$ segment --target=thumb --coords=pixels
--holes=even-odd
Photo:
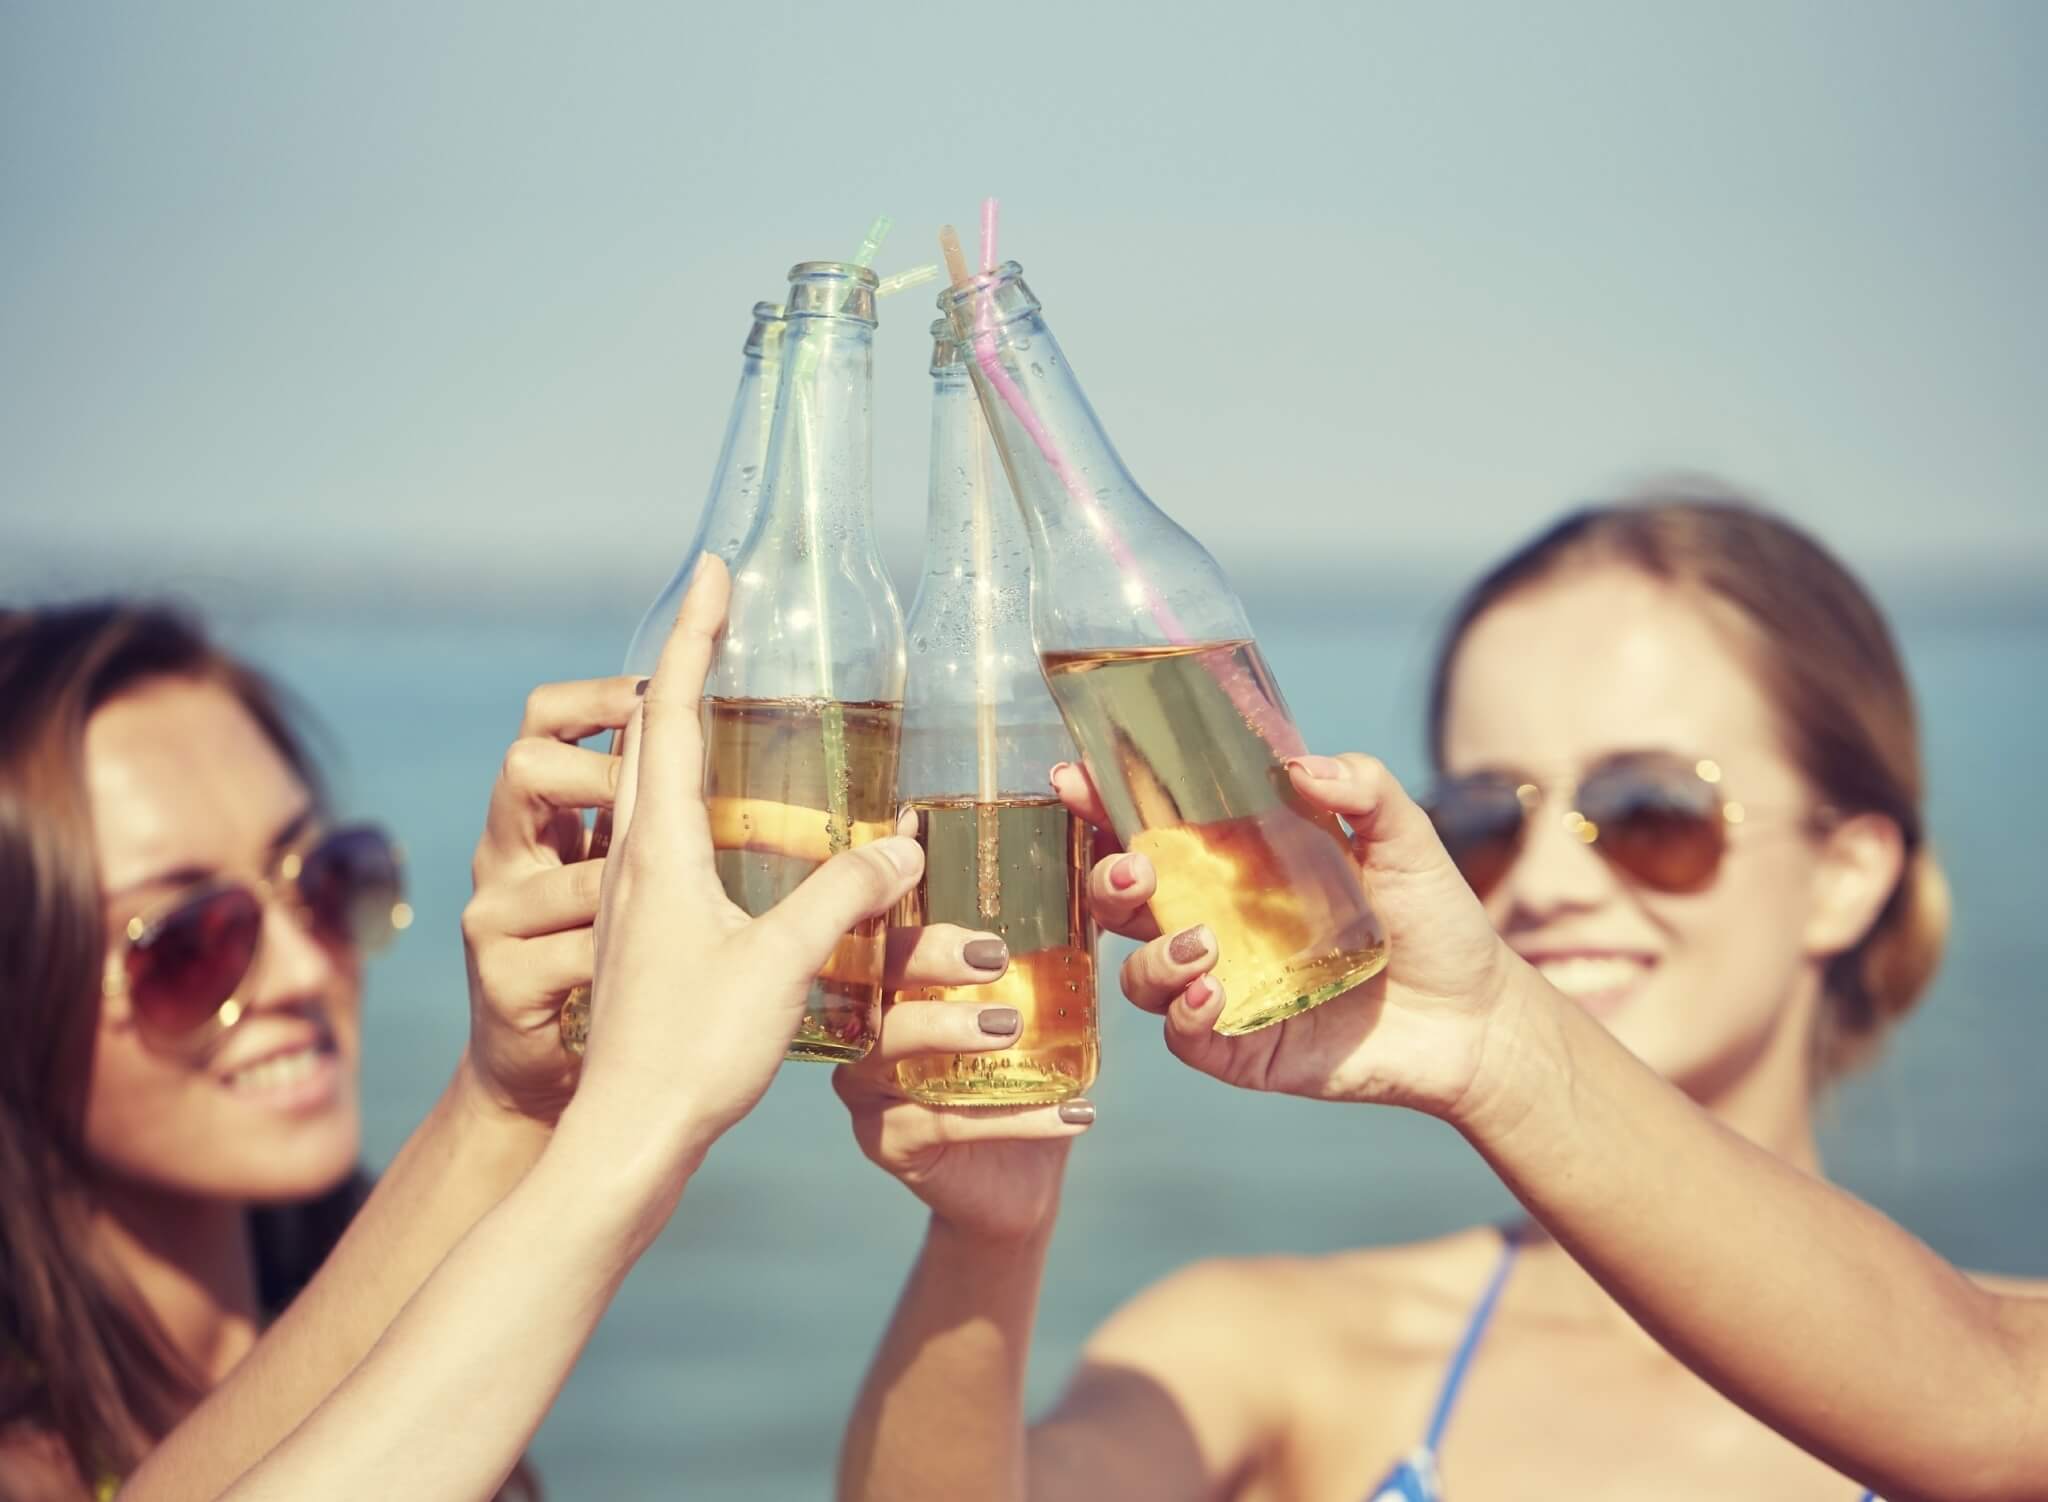
[[[1392,774],[1380,761],[1357,752],[1334,757],[1313,755],[1291,758],[1286,765],[1295,788],[1315,806],[1343,816],[1354,830],[1354,850],[1367,871],[1433,877],[1456,871],[1427,814],[1411,799]]]
[[[824,964],[841,938],[863,919],[887,913],[921,875],[924,865],[923,851],[913,838],[892,836],[840,853],[824,863],[790,894],[752,925],[765,952],[782,956],[808,976]]]

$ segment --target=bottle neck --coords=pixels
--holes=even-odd
[[[712,552],[731,565],[755,522],[761,493],[779,368],[779,325],[774,338],[760,346],[749,342],[721,448],[694,540],[684,556],[686,572],[701,552]]]
[[[1041,652],[1240,639],[1250,635],[1243,611],[1217,564],[1196,540],[1153,505],[1126,468],[1013,262],[941,297],[1032,540],[1034,629]]]
[[[763,546],[782,551],[818,546],[832,551],[873,548],[872,483],[872,324],[837,315],[792,316],[782,337],[771,430],[766,440],[759,520],[745,548]]]

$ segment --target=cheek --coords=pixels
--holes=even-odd
[[[1656,899],[1649,906],[1668,936],[1667,977],[1685,990],[1703,1015],[1726,1018],[1732,1027],[1749,1027],[1774,1017],[1804,967],[1804,937],[1811,901],[1811,874],[1806,861],[1787,857],[1730,859],[1712,888],[1690,897]]]
[[[94,1056],[85,1114],[85,1142],[93,1160],[126,1176],[154,1182],[174,1183],[197,1167],[208,1156],[204,1148],[214,1129],[217,1087],[203,1072],[178,1059],[148,1050],[132,1030],[112,1028],[101,1031]]]

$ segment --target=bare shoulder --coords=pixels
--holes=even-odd
[[[46,1430],[17,1425],[0,1432],[0,1502],[85,1502],[86,1495],[60,1441]]]
[[[1964,1274],[1973,1282],[1990,1292],[2027,1299],[2048,1300],[2048,1279],[2022,1277],[1968,1270]]]
[[[1197,1342],[1217,1350],[1220,1336],[1236,1331],[1247,1338],[1227,1347],[1234,1365],[1268,1356],[1291,1365],[1310,1347],[1337,1348],[1354,1360],[1377,1349],[1391,1356],[1435,1358],[1454,1345],[1478,1293],[1500,1254],[1500,1234],[1483,1226],[1427,1241],[1312,1256],[1276,1256],[1202,1261],[1181,1269],[1135,1298],[1106,1323],[1089,1345],[1092,1353],[1127,1346],[1156,1350]]]

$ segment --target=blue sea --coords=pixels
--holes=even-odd
[[[758,1110],[712,1152],[671,1227],[630,1278],[533,1447],[554,1498],[825,1498],[841,1423],[922,1232],[922,1208],[858,1154],[822,1066],[789,1065]],[[2047,925],[2037,910],[2048,825],[2042,749],[2048,744],[2048,615],[1984,618],[1954,607],[1907,617],[1900,628],[1921,700],[1932,775],[1931,822],[1957,894],[1953,946],[1939,982],[1880,1066],[1833,1097],[1824,1141],[1831,1172],[1955,1260],[1977,1268],[2048,1277]],[[1029,1389],[1035,1407],[1057,1393],[1086,1334],[1124,1299],[1194,1258],[1274,1252],[1306,1253],[1428,1236],[1506,1212],[1511,1202],[1459,1138],[1436,1122],[1399,1112],[1237,1093],[1184,1069],[1162,1049],[1156,1024],[1106,989],[1099,1123],[1076,1148],[1045,1290]],[[419,922],[370,974],[365,1075],[368,1157],[385,1163],[443,1085],[465,1035],[465,978],[457,924],[489,786],[532,684],[613,671],[634,618],[627,610],[564,622],[439,616],[386,622],[245,618],[228,636],[300,692],[331,731],[344,810],[386,820],[408,847]],[[1312,747],[1372,749],[1419,783],[1421,700],[1434,621],[1425,610],[1368,617],[1337,596],[1295,604],[1260,635]],[[1102,971],[1113,978],[1120,941],[1110,940]]]

